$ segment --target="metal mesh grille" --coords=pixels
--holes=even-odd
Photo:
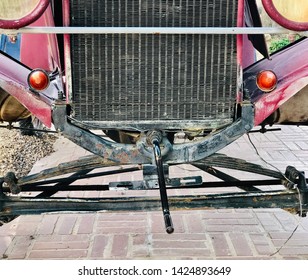
[[[231,119],[236,90],[236,53],[235,36],[229,35],[148,35],[116,34],[102,35],[85,34],[71,36],[72,56],[73,98],[77,118],[81,120],[92,121],[184,120]],[[83,1],[73,0],[71,4],[71,26],[139,27],[229,27],[236,26],[237,1],[231,0],[183,0],[155,1],[151,0]]]

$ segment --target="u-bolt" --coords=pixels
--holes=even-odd
[[[172,220],[169,209],[168,198],[166,188],[165,178],[164,173],[163,166],[162,155],[160,147],[160,141],[161,137],[154,135],[153,135],[152,139],[150,139],[153,146],[155,162],[157,169],[158,181],[160,193],[162,207],[165,225],[166,231],[169,234],[173,233],[174,229]]]

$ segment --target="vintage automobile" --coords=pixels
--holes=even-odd
[[[3,0],[0,5],[0,121],[13,123],[31,116],[36,118],[48,128],[54,127],[56,131],[94,155],[18,179],[12,172],[0,179],[0,216],[4,219],[26,213],[33,214],[51,211],[74,210],[146,210],[162,208],[167,233],[172,233],[174,229],[169,209],[220,207],[279,207],[293,210],[304,216],[308,206],[308,189],[304,173],[288,166],[286,174],[216,153],[257,126],[261,126],[261,132],[266,132],[266,125],[281,124],[307,125],[308,119],[307,93],[308,79],[308,2],[304,0],[232,0],[158,0],[83,1],[73,0]],[[113,173],[143,169],[143,182],[119,182],[118,186],[130,189],[159,189],[160,197],[139,197],[82,199],[53,199],[52,195],[61,190],[110,190],[110,186],[84,186],[70,185],[78,179],[104,175],[106,173],[88,173],[97,167],[124,166]],[[219,182],[203,182],[197,177],[168,179],[168,166],[189,163],[223,180]],[[167,192],[168,188],[205,188],[209,186],[236,186],[242,189],[240,193],[209,195],[191,196],[173,196],[168,199]],[[297,35],[298,39],[274,53],[269,53],[264,34]],[[274,177],[271,181],[240,181],[214,168],[216,167],[235,169]],[[285,185],[285,191],[269,192],[260,190],[255,186],[269,183]],[[260,9],[264,9],[271,19],[272,26],[262,27]],[[41,192],[37,197],[22,197],[22,192]],[[72,174],[68,177],[58,179],[58,175]]]

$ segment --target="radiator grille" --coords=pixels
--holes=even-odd
[[[73,92],[73,99],[76,118],[83,121],[105,121],[182,120],[231,119],[236,91],[236,43],[234,35],[160,35],[104,34],[99,34],[71,35]],[[71,0],[71,26],[143,27],[229,27],[236,26],[237,1],[231,0],[171,0],[167,1],[139,0],[131,0],[103,1],[99,0],[83,1]]]

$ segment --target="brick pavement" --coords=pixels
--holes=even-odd
[[[54,213],[50,214],[21,216],[0,228],[0,259],[308,259],[308,218],[300,218],[280,209],[217,209],[211,210],[177,211],[172,213],[173,220],[176,228],[175,233],[171,235],[165,234],[161,212],[83,213]],[[283,127],[281,132],[271,132],[264,134],[251,134],[252,139],[262,157],[267,161],[283,171],[290,164],[301,170],[308,172],[308,127]],[[87,154],[84,150],[61,138],[56,143],[56,152],[38,162],[31,172],[37,172],[43,168]],[[248,141],[247,136],[244,136],[223,150],[228,155],[238,157],[264,165]],[[177,169],[172,169],[172,174],[191,175],[197,172],[190,166],[186,165]],[[233,171],[232,175],[252,179],[252,175]],[[95,178],[95,183],[103,183],[117,178],[110,177],[103,179]],[[101,192],[82,192],[82,196],[92,196],[101,195]],[[140,171],[129,175],[136,180],[140,179]],[[297,230],[289,241],[285,243],[297,226]],[[86,184],[93,183],[92,179],[82,181]],[[128,179],[124,175],[120,175],[120,180]],[[199,191],[189,191],[189,193],[196,193]],[[77,193],[69,193],[65,195],[72,195]]]

